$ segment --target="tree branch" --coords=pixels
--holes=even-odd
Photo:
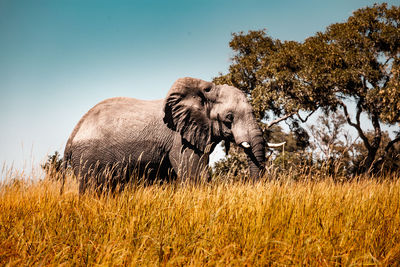
[[[378,166],[383,163],[383,162],[386,158],[387,157],[390,150],[397,142],[400,142],[400,135],[394,139],[389,142],[386,146],[384,150],[384,152],[382,156],[380,156],[378,160],[376,160],[373,166],[373,168],[377,169]]]
[[[400,134],[398,137],[390,141],[386,146],[384,150],[385,155],[386,157],[386,155],[393,146],[398,142],[400,142]]]
[[[357,128],[357,124],[356,124],[353,122],[352,121],[350,117],[348,112],[347,107],[342,101],[339,101],[339,105],[343,108],[346,119],[349,125],[351,125],[353,127]]]
[[[360,128],[361,123],[360,122],[360,116],[362,112],[361,101],[360,99],[357,104],[357,108],[356,119],[357,124]]]
[[[374,136],[372,144],[372,146],[374,149],[378,149],[381,141],[382,134],[380,125],[379,121],[379,117],[377,113],[376,115],[376,112],[373,112],[371,116],[372,122],[374,129]]]
[[[394,58],[392,57],[388,57],[386,61],[384,62],[383,66],[386,66],[388,64],[386,63],[390,63],[388,62]]]
[[[299,113],[297,113],[297,117],[301,120],[299,121],[302,121],[304,124],[308,119],[315,111],[314,109],[310,114],[309,113],[305,119],[302,119]]]
[[[296,114],[298,112],[293,112],[291,113],[290,113],[284,116],[273,121],[268,124],[266,128],[269,128],[274,125],[282,121],[287,119],[292,116]]]
[[[343,108],[346,119],[349,125],[355,128],[357,131],[360,137],[363,141],[368,151],[369,150],[371,149],[371,146],[368,139],[363,132],[360,125],[360,117],[362,110],[361,105],[361,101],[358,102],[357,106],[357,110],[356,119],[357,123],[355,123],[352,121],[348,112],[347,106],[341,101],[340,100],[339,105]]]

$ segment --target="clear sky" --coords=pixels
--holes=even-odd
[[[113,96],[127,96],[142,99],[162,99],[174,81],[180,77],[189,76],[210,80],[221,72],[226,73],[232,53],[228,45],[232,32],[266,29],[273,38],[301,41],[333,23],[345,21],[356,9],[382,1],[358,0],[337,0],[333,1],[315,0],[246,1],[224,0],[174,0],[164,1],[146,0],[140,1],[94,0],[0,0],[0,165],[13,165],[17,168],[36,166],[56,150],[63,152],[65,143],[73,128],[84,113],[99,101]],[[390,4],[399,5],[398,1],[385,1]]]

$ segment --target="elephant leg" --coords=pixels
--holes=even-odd
[[[170,162],[179,179],[183,182],[193,181],[198,182],[202,181],[206,181],[209,179],[207,170],[208,162],[208,157],[206,157],[202,154],[189,147],[185,147],[180,140],[175,142],[170,152],[169,157]]]

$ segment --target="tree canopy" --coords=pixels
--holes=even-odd
[[[290,41],[280,41],[269,36],[265,30],[234,33],[229,45],[234,52],[228,74],[215,78],[215,82],[232,84],[247,93],[255,111],[257,118],[264,122],[264,128],[268,128],[280,120],[290,119],[295,128],[299,129],[298,125],[299,121],[305,122],[308,116],[317,110],[321,110],[325,112],[338,111],[342,112],[348,125],[355,128],[367,152],[357,172],[373,171],[382,158],[388,156],[396,143],[400,141],[400,130],[393,139],[382,143],[383,134],[381,129],[383,124],[400,125],[400,6],[388,7],[386,3],[356,10],[345,22],[332,24],[323,32],[319,32],[302,42]],[[362,113],[366,114],[373,130],[367,134],[367,130],[362,128],[360,119]],[[385,152],[378,161],[377,152],[380,148]]]

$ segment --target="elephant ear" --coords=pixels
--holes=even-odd
[[[180,133],[183,138],[192,145],[201,151],[204,152],[207,145],[211,139],[211,122],[208,116],[208,109],[207,111],[208,101],[206,95],[212,88],[214,84],[199,79],[189,78],[187,77],[178,79],[173,85],[167,95],[164,105],[164,121],[169,128]]]

